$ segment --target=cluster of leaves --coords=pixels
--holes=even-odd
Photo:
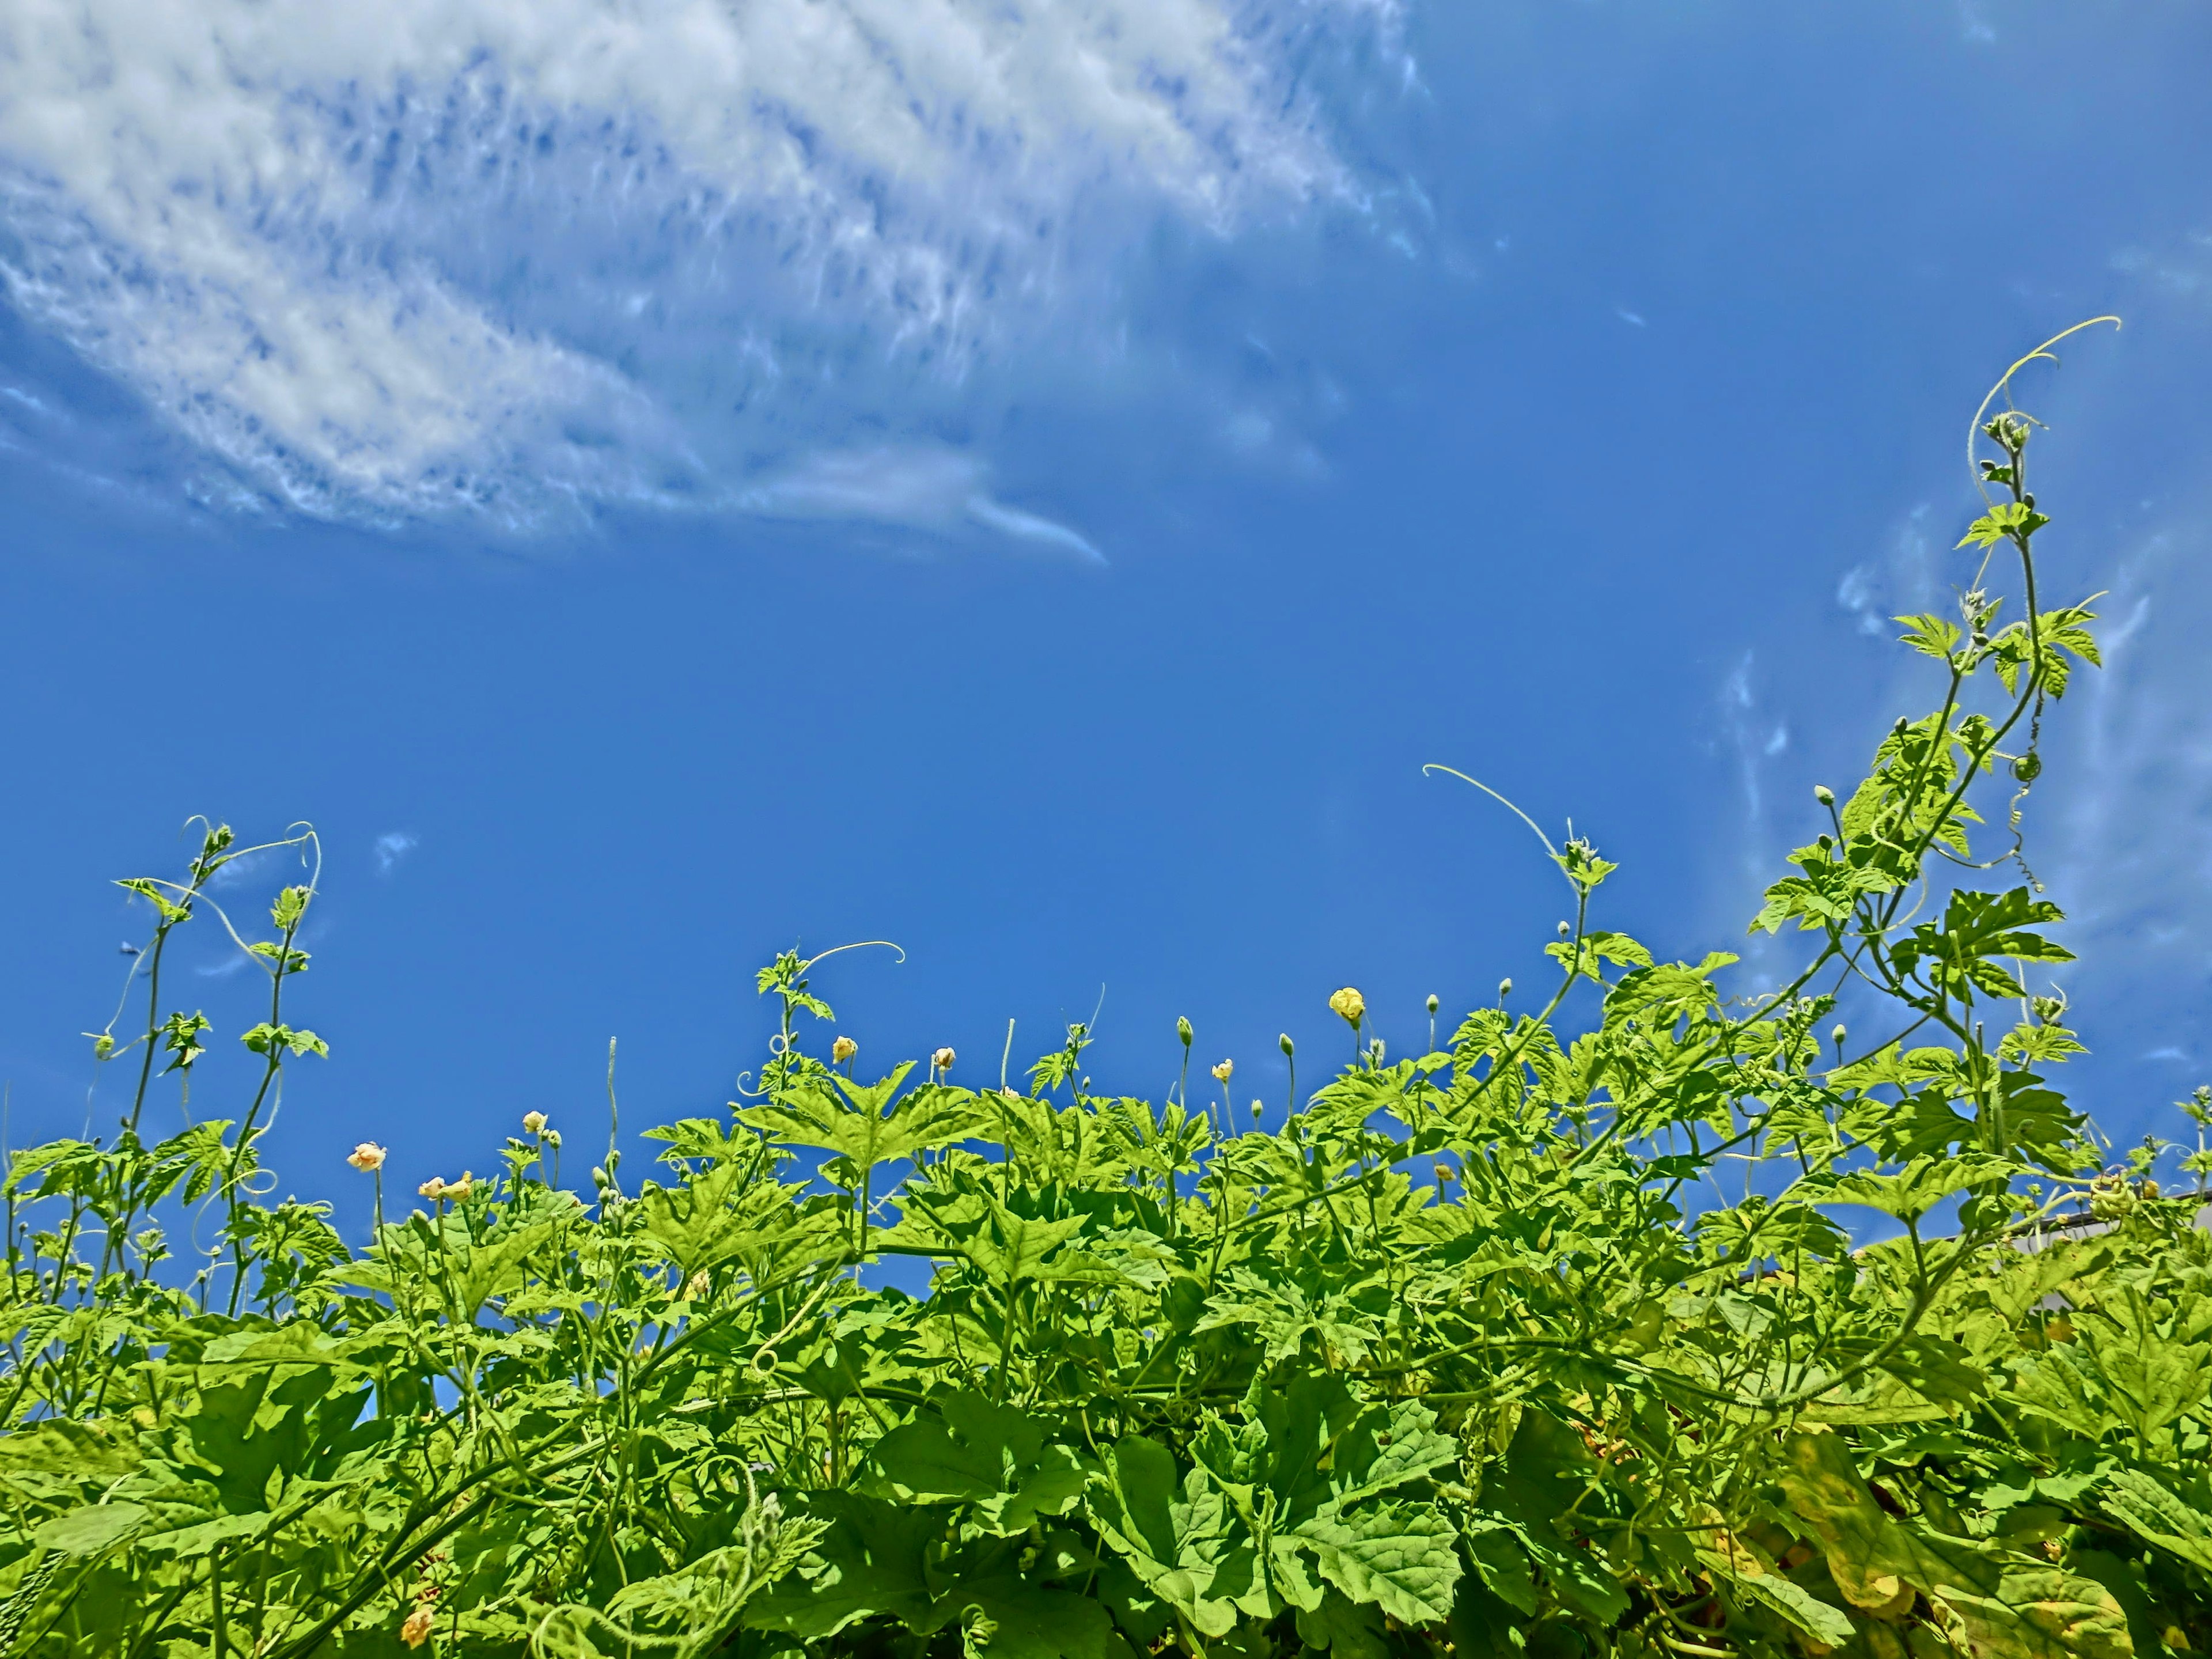
[[[188,1085],[206,1022],[161,1012],[160,955],[234,850],[215,830],[183,884],[135,884],[156,910],[143,1035],[100,1054],[139,1073],[121,1134],[21,1152],[9,1168],[0,1655],[230,1656],[837,1656],[837,1659],[1286,1659],[1505,1656],[2118,1656],[2212,1648],[2212,1255],[2192,1198],[2160,1194],[2146,1152],[2113,1171],[2045,1073],[2080,1046],[2024,975],[2065,957],[2033,883],[1976,884],[2018,854],[2018,793],[1999,861],[1973,862],[1976,784],[2034,780],[2036,722],[2093,646],[2085,609],[2039,610],[2031,541],[2046,522],[2023,483],[2031,422],[2008,407],[1985,423],[1992,507],[1967,538],[2016,557],[2024,614],[2003,628],[1978,580],[1956,623],[1908,619],[1948,679],[1940,708],[1883,738],[1869,775],[1770,892],[1756,926],[1807,938],[1806,969],[1776,992],[1731,1000],[1725,955],[1669,963],[1589,917],[1609,865],[1581,841],[1555,852],[1576,900],[1543,1008],[1479,1007],[1426,1054],[1390,1060],[1346,992],[1353,1063],[1278,1115],[1172,1095],[1162,1103],[1093,1093],[1080,1025],[1015,1089],[954,1086],[948,1058],[862,1083],[848,1043],[809,1050],[832,1017],[794,954],[761,974],[783,1018],[747,1100],[655,1132],[664,1168],[629,1189],[611,1151],[586,1199],[558,1181],[559,1132],[533,1113],[490,1176],[432,1184],[404,1220],[385,1216],[379,1148],[355,1154],[380,1184],[374,1236],[353,1249],[315,1205],[260,1201],[253,1151],[288,1064],[322,1047],[282,1018],[311,884],[277,901],[270,1018],[245,1038],[266,1070],[249,1109],[148,1146],[139,1135],[158,1057]],[[218,1240],[187,1278],[150,1218],[184,1205],[221,1208]],[[1833,1012],[1893,1018],[1855,1053]],[[1875,1243],[1844,1231],[1850,1215],[1888,1217]]]

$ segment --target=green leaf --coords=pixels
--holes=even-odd
[[[648,1184],[641,1193],[636,1206],[645,1233],[660,1245],[684,1278],[734,1257],[763,1240],[764,1234],[750,1206],[743,1203],[757,1170],[733,1160],[722,1163],[671,1189]],[[771,1181],[766,1197],[780,1209],[788,1210],[788,1201]]]
[[[1093,1598],[1033,1584],[1012,1573],[957,1580],[939,1601],[939,1626],[957,1621],[962,1627],[968,1659],[1133,1659],[1115,1633],[1104,1608]]]
[[[1382,1610],[1377,1605],[1358,1605],[1340,1594],[1328,1594],[1315,1610],[1298,1609],[1294,1623],[1299,1639],[1306,1650],[1324,1650],[1334,1654],[1336,1659],[1388,1659],[1391,1648]]]
[[[1105,1455],[1103,1473],[1089,1489],[1087,1512],[1106,1545],[1127,1564],[1139,1582],[1156,1593],[1205,1637],[1224,1636],[1238,1622],[1236,1598],[1249,1592],[1255,1566],[1250,1540],[1233,1539],[1234,1522],[1226,1499],[1200,1469],[1179,1477],[1172,1453],[1156,1442],[1133,1435],[1116,1443]]]
[[[1539,1603],[1530,1558],[1510,1527],[1501,1522],[1485,1519],[1462,1532],[1462,1541],[1484,1585],[1502,1601],[1525,1616],[1534,1616]]]
[[[2000,503],[1975,520],[1955,546],[1962,548],[1971,544],[1987,548],[2010,536],[2025,541],[2050,521],[2049,518],[2021,501]]]
[[[2001,1185],[2009,1172],[2008,1167],[1993,1160],[1975,1157],[1943,1158],[1919,1157],[1893,1174],[1862,1170],[1821,1182],[1807,1193],[1808,1201],[1819,1206],[1863,1206],[1906,1222],[1915,1222],[1946,1199],[1959,1193]]]
[[[326,1058],[329,1052],[327,1044],[313,1031],[291,1028],[287,1025],[262,1022],[241,1034],[241,1040],[251,1051],[264,1055],[274,1055],[281,1049],[287,1049],[296,1057],[311,1052]]]
[[[2212,1490],[2201,1476],[2194,1483],[2194,1499],[2185,1499],[2157,1479],[2141,1469],[2122,1469],[2107,1475],[2101,1492],[2107,1510],[2145,1540],[2166,1550],[2206,1572],[2212,1573]]]
[[[1294,1535],[1314,1547],[1322,1577],[1355,1602],[1373,1604],[1404,1625],[1441,1624],[1449,1614],[1461,1569],[1455,1529],[1432,1505],[1401,1504],[1367,1505],[1345,1512],[1331,1510],[1297,1525]]]
[[[953,1391],[933,1396],[931,1409],[882,1437],[870,1452],[867,1491],[901,1504],[960,1504],[969,1506],[973,1523],[988,1533],[1006,1537],[1026,1532],[1041,1518],[1064,1515],[1079,1502],[1090,1477],[1079,1455],[1067,1446],[1046,1443],[1043,1426],[1033,1412],[995,1404],[970,1391]]]
[[[516,1291],[527,1280],[527,1260],[557,1234],[556,1224],[548,1221],[521,1226],[503,1226],[487,1241],[471,1245],[460,1243],[449,1234],[443,1253],[457,1316],[461,1323],[474,1323],[487,1300]]]
[[[1547,1412],[1523,1408],[1506,1449],[1503,1466],[1486,1472],[1479,1504],[1474,1509],[1473,1529],[1509,1531],[1563,1602],[1607,1628],[1619,1620],[1629,1606],[1628,1595],[1597,1543],[1562,1534],[1559,1519],[1585,1504],[1598,1468],[1574,1429]],[[1487,1563],[1498,1547],[1485,1545],[1477,1562]]]
[[[742,1618],[746,1627],[791,1635],[804,1642],[823,1641],[863,1618],[890,1616],[920,1632],[934,1629],[930,1613],[936,1601],[926,1562],[927,1552],[942,1535],[942,1517],[925,1509],[908,1509],[856,1494],[823,1492],[809,1498],[800,1516],[820,1527],[814,1545],[799,1564],[797,1572],[752,1602]]]
[[[2074,954],[2029,929],[2064,917],[2051,902],[2034,898],[2027,888],[2020,886],[2000,895],[1955,890],[1949,896],[1942,922],[1922,923],[1893,947],[1892,959],[1900,974],[1918,974],[1934,988],[1961,1000],[1971,1000],[1976,990],[1997,998],[2017,999],[2026,993],[2004,962],[2064,963],[2074,959]]]
[[[1886,1514],[1874,1500],[1840,1440],[1832,1433],[1794,1435],[1780,1483],[1793,1510],[1823,1549],[1832,1577],[1846,1598],[1861,1607],[1884,1607],[1907,1585],[1919,1590],[1957,1617],[1974,1651],[2000,1659],[2122,1659],[2132,1651],[2124,1612],[2102,1584],[1996,1546],[1947,1537],[1909,1527]]]
[[[1907,627],[1901,641],[1921,653],[1940,659],[1948,659],[1963,635],[1958,624],[1932,614],[1920,614],[1893,618]]]
[[[1739,1538],[1713,1547],[1699,1547],[1696,1559],[1711,1573],[1728,1583],[1740,1598],[1766,1608],[1811,1638],[1831,1647],[1844,1647],[1857,1632],[1849,1615],[1841,1609],[1819,1599],[1779,1571],[1775,1565]]]
[[[313,895],[313,889],[304,885],[292,885],[282,889],[272,904],[270,914],[273,923],[278,929],[289,932],[298,927]]]
[[[118,1425],[56,1418],[29,1425],[0,1436],[0,1476],[46,1474],[105,1484],[137,1471],[142,1462],[138,1448],[118,1431]]]
[[[914,1066],[907,1061],[873,1085],[860,1085],[837,1074],[808,1079],[768,1103],[738,1109],[738,1121],[787,1146],[821,1151],[850,1166],[849,1185],[857,1187],[873,1167],[954,1143],[979,1130],[984,1121],[971,1092],[931,1084],[898,1099],[898,1090]]]
[[[149,878],[120,878],[115,884],[153,905],[165,923],[173,923],[189,918],[190,905],[172,901],[167,896],[164,884]]]
[[[1080,1215],[1051,1222],[1036,1219],[1014,1212],[993,1196],[987,1198],[988,1225],[961,1242],[957,1248],[991,1279],[1000,1284],[1017,1285],[1060,1276],[1048,1262],[1056,1251],[1086,1227],[1088,1218]],[[1066,1270],[1079,1277],[1091,1271],[1088,1263],[1068,1263]]]
[[[32,1537],[38,1547],[70,1556],[96,1556],[138,1532],[151,1519],[149,1511],[141,1505],[126,1502],[117,1502],[78,1509],[39,1525]]]

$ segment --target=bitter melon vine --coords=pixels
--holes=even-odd
[[[1761,988],[1725,953],[1670,963],[1596,922],[1608,863],[1580,839],[1553,849],[1574,901],[1541,1009],[1486,1002],[1417,1054],[1388,1055],[1356,991],[1334,996],[1353,1060],[1311,1093],[1256,1109],[1179,1086],[1161,1103],[1093,1092],[1079,1024],[1015,1087],[961,1087],[949,1052],[866,1082],[807,963],[786,954],[759,976],[781,1024],[743,1100],[658,1131],[663,1168],[631,1183],[610,1156],[581,1194],[558,1180],[561,1127],[532,1113],[489,1174],[429,1184],[404,1216],[380,1189],[373,1236],[349,1242],[314,1202],[264,1202],[257,1150],[285,1073],[325,1047],[289,1018],[313,882],[284,890],[253,957],[270,975],[269,1018],[245,1034],[261,1079],[233,1116],[157,1132],[213,1033],[162,1002],[161,958],[173,932],[217,913],[209,884],[245,849],[213,829],[183,878],[127,883],[150,909],[143,1026],[97,1048],[131,1084],[118,1132],[16,1153],[6,1177],[9,1334],[0,1441],[0,1654],[51,1656],[831,1656],[860,1659],[1503,1656],[2128,1656],[2212,1644],[2212,1303],[2198,1197],[2158,1192],[2155,1145],[2115,1167],[2049,1077],[2080,1045],[2032,975],[2068,958],[2017,841],[2041,720],[2095,650],[2087,606],[2043,600],[2034,547],[2050,522],[2027,485],[2031,433],[2007,378],[1976,422],[1987,508],[1961,544],[1959,614],[1904,619],[1941,695],[1880,738],[1869,773],[1768,892],[1754,927],[1804,941],[1802,971]],[[198,1262],[170,1255],[163,1219],[202,1212],[212,1247]],[[382,1149],[365,1145],[338,1178],[382,1182]],[[1992,847],[1977,848],[1983,794],[2006,803]]]

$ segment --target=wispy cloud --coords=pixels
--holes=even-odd
[[[2110,261],[2113,271],[2124,276],[2144,280],[2155,290],[2163,290],[2166,296],[2188,301],[2212,293],[2212,231],[2198,230],[2157,246],[2130,246],[2115,252]]]
[[[996,500],[988,489],[986,469],[978,459],[943,447],[907,446],[816,454],[745,491],[740,503],[747,512],[774,518],[855,520],[951,534],[971,524],[1093,562],[1102,560],[1097,550],[1073,529]]]
[[[1932,544],[1929,525],[1930,504],[1923,502],[1914,507],[1898,526],[1882,557],[1853,565],[1838,580],[1836,603],[1856,617],[1860,633],[1873,637],[1893,632],[1893,616],[1925,608],[1930,603]]]
[[[14,233],[0,254],[0,285],[19,311],[131,387],[216,465],[198,489],[207,501],[382,523],[455,514],[526,528],[620,505],[780,512],[809,474],[834,475],[856,430],[905,418],[926,442],[932,402],[1077,330],[1111,337],[1115,263],[1133,226],[1166,216],[1214,236],[1362,196],[1304,83],[1317,37],[1391,33],[1391,0],[1093,0],[1015,9],[988,0],[400,0],[366,11],[287,0],[22,0],[0,18],[0,213]],[[1019,539],[1088,551],[1076,532],[974,491],[959,498],[967,520]]]
[[[388,877],[419,844],[418,837],[410,832],[394,830],[378,836],[373,844],[373,852],[379,874]]]
[[[2075,920],[2068,940],[2095,969],[2103,1000],[2126,1005],[2143,1031],[2180,1039],[2162,1059],[2186,1054],[2202,1023],[2204,988],[2212,972],[2212,736],[2201,653],[2195,646],[2212,608],[2212,586],[2201,575],[2208,539],[2193,516],[2147,534],[2107,577],[2112,591],[2097,606],[2105,669],[2082,673],[2047,746],[2056,787],[2043,807],[2049,862],[2040,871]]]
[[[1723,683],[1721,694],[1721,723],[1729,745],[1736,758],[1748,848],[1754,858],[1761,853],[1766,812],[1765,775],[1770,763],[1787,752],[1790,744],[1789,726],[1764,709],[1755,684],[1755,654],[1747,651]]]

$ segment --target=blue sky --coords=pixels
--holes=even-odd
[[[897,0],[395,4],[362,32],[307,5],[26,0],[0,22],[0,758],[16,830],[0,1014],[13,1142],[83,1127],[90,1047],[143,928],[108,878],[177,866],[192,812],[262,836],[311,820],[327,854],[295,1011],[333,1049],[297,1076],[270,1150],[287,1189],[358,1203],[342,1151],[374,1137],[407,1182],[478,1166],[526,1109],[596,1135],[607,1037],[618,1034],[627,1124],[714,1109],[761,1052],[751,970],[780,947],[888,937],[907,951],[841,956],[820,978],[868,1065],[954,1044],[963,1081],[994,1080],[1008,1018],[1018,1065],[1105,998],[1093,1072],[1101,1085],[1156,1093],[1174,1073],[1176,1015],[1273,1098],[1279,1030],[1333,1054],[1330,989],[1360,984],[1394,1048],[1424,1037],[1425,994],[1458,1010],[1537,978],[1564,891],[1522,825],[1423,763],[1461,766],[1623,861],[1602,919],[1676,955],[1739,946],[1758,890],[1892,718],[1928,699],[1884,620],[1964,580],[1965,420],[2005,362],[2078,318],[2123,313],[2027,389],[2053,428],[2042,483],[2055,587],[2101,590],[2112,665],[2059,711],[2030,826],[2038,867],[2075,916],[2078,1096],[2115,1136],[2179,1127],[2164,1107],[2206,1075],[2212,860],[2212,586],[2205,561],[2212,324],[2212,19],[2192,4],[1824,5]],[[177,981],[228,1038],[258,1014],[207,928]]]

